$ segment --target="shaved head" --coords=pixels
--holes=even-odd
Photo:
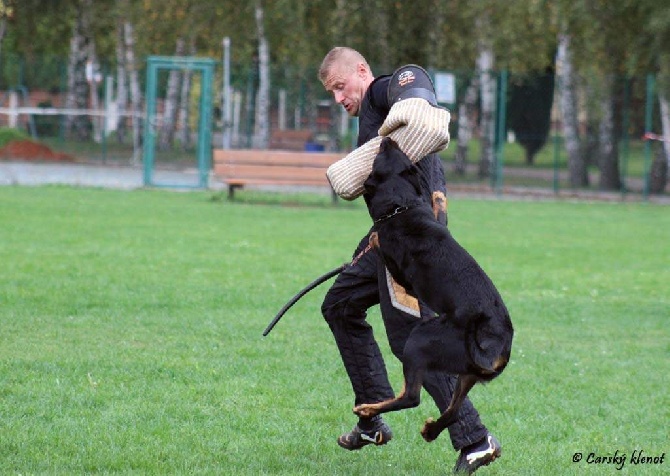
[[[338,104],[342,105],[350,116],[357,116],[359,112],[361,103],[368,88],[374,79],[372,72],[365,58],[356,50],[346,47],[334,47],[323,59],[319,72],[319,78],[326,90],[331,93]]]
[[[362,64],[367,70],[371,71],[369,66],[365,58],[359,52],[352,48],[346,47],[335,47],[328,52],[323,60],[319,70],[319,80],[325,84],[329,74],[335,70],[343,74],[355,72],[358,66]]]

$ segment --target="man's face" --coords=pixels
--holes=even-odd
[[[325,89],[333,94],[335,101],[343,106],[350,116],[357,116],[360,110],[360,106],[365,93],[372,80],[372,76],[366,67],[362,64],[357,66],[356,70],[352,72],[344,68],[334,65],[324,84]]]

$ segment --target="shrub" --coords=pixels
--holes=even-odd
[[[11,141],[16,140],[25,140],[30,139],[30,136],[26,133],[18,129],[5,127],[1,127],[0,130],[0,148],[4,146]]]

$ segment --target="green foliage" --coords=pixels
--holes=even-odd
[[[25,140],[30,139],[30,136],[26,133],[18,129],[5,127],[1,127],[0,130],[0,148],[4,147],[8,142],[15,140]]]
[[[386,474],[427,475],[448,473],[456,458],[447,435],[428,445],[418,436],[422,421],[436,412],[428,397],[418,408],[387,415],[396,437],[388,446],[349,453],[336,446],[335,437],[353,425],[351,392],[336,349],[319,309],[325,288],[318,288],[295,305],[266,339],[261,332],[283,303],[315,276],[349,259],[354,246],[369,227],[369,219],[360,201],[348,207],[296,207],[212,201],[210,192],[180,193],[147,190],[127,192],[59,187],[0,187],[0,260],[3,270],[0,277],[0,474],[271,474],[314,475]],[[572,463],[573,453],[619,454],[641,449],[653,456],[666,451],[669,404],[665,371],[670,353],[667,329],[670,248],[666,245],[670,219],[666,208],[644,204],[485,201],[456,198],[450,199],[450,225],[454,234],[492,276],[509,306],[517,330],[511,364],[500,378],[470,394],[485,423],[503,442],[503,457],[481,474],[613,474],[614,466]],[[401,369],[386,345],[378,311],[370,312],[396,390],[400,389]],[[668,465],[626,466],[635,475],[660,474]]]
[[[346,44],[364,52],[371,63],[385,70],[411,61],[436,69],[460,69],[473,67],[478,40],[490,40],[495,50],[497,67],[519,72],[543,70],[551,61],[560,23],[565,22],[574,37],[576,62],[585,65],[597,62],[601,67],[611,63],[614,54],[618,69],[647,71],[659,51],[667,49],[662,40],[666,32],[667,15],[650,0],[596,2],[557,0],[546,2],[502,2],[491,0],[472,2],[461,0],[417,0],[411,3],[376,0],[358,0],[345,2],[280,0],[264,3],[266,28],[273,63],[314,67],[332,46]],[[135,26],[137,58],[142,58],[150,54],[173,54],[177,37],[195,40],[199,54],[218,58],[221,54],[221,40],[225,35],[232,39],[234,63],[250,64],[257,42],[253,10],[255,3],[225,0],[117,0],[113,2],[90,2],[91,29],[98,54],[104,64],[114,64],[117,23],[130,20]],[[63,58],[68,56],[70,38],[77,11],[86,5],[75,0],[24,0],[16,2],[14,18],[9,24],[2,51],[22,55],[55,55]],[[477,20],[486,17],[485,27]]]

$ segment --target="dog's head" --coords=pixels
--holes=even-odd
[[[407,206],[422,196],[418,169],[390,138],[385,138],[381,143],[379,152],[374,161],[372,171],[364,184],[364,197],[372,218],[377,219],[398,207]]]

